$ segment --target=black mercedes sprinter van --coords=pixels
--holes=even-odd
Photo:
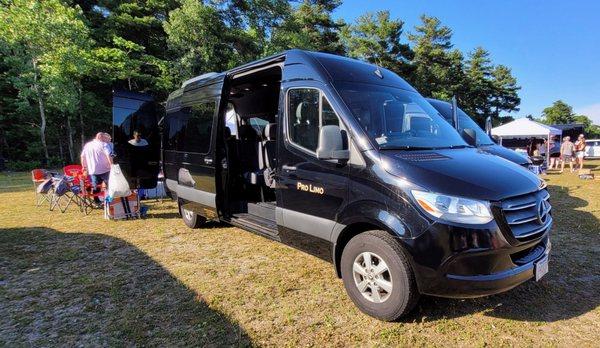
[[[145,97],[115,94],[115,149],[119,158],[133,158],[125,152],[134,149],[129,141],[134,133],[162,142],[162,153],[150,153],[157,147],[148,140],[147,162],[138,150],[135,168],[124,167],[133,182],[144,183],[157,174],[156,159],[160,156],[168,190],[179,205],[182,218],[188,227],[201,227],[207,220],[219,220],[295,247],[332,262],[351,299],[365,313],[384,320],[395,320],[411,310],[421,294],[450,297],[474,297],[504,292],[532,278],[539,279],[547,272],[552,218],[548,192],[543,181],[522,167],[468,145],[447,121],[423,97],[395,73],[360,61],[327,54],[292,50],[224,72],[206,74],[183,83],[166,101],[166,114],[161,121],[162,139],[155,139],[157,124]]]
[[[429,98],[425,98],[448,122],[454,126],[457,131],[461,134],[467,143],[484,151],[511,161],[529,170],[532,163],[530,159],[512,150],[500,145],[496,144],[486,132],[478,126],[476,122],[467,114],[457,106],[457,120],[454,120],[452,106],[450,102]],[[470,130],[470,136],[465,131],[465,130]],[[454,123],[458,120],[458,124]],[[492,120],[488,119],[489,123]]]

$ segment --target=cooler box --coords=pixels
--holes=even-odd
[[[140,204],[138,195],[135,192],[130,195],[126,197],[113,199],[110,203],[108,202],[105,203],[105,219],[112,219],[116,220],[121,219],[140,218]]]

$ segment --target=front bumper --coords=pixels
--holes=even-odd
[[[485,296],[500,293],[511,289],[535,276],[535,264],[545,258],[549,257],[551,246],[549,235],[550,228],[541,236],[532,240],[515,244],[509,243],[495,223],[485,229],[467,229],[438,224],[415,240],[411,248],[417,253],[412,253],[415,271],[420,292],[424,294],[443,297],[464,298]]]
[[[529,262],[507,270],[491,274],[467,276],[451,274],[445,274],[445,280],[439,283],[437,289],[431,289],[432,295],[461,298],[477,297],[491,295],[507,291],[535,277],[535,264],[545,258],[549,257],[551,246],[549,239],[546,245],[540,255],[532,258]]]

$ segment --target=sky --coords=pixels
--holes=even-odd
[[[572,106],[575,112],[589,116],[596,124],[600,125],[600,1],[594,0],[536,0],[478,0],[376,0],[345,0],[333,16],[351,22],[366,11],[389,10],[392,17],[404,21],[404,33],[413,32],[421,14],[438,17],[444,25],[449,26],[453,31],[452,43],[465,54],[480,45],[489,51],[493,62],[509,66],[522,89],[518,92],[521,99],[520,111],[511,114],[517,117],[523,117],[529,114],[539,118],[543,109],[560,99]]]

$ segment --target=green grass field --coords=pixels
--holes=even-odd
[[[201,230],[188,230],[178,216],[173,202],[148,202],[150,216],[142,221],[104,221],[99,210],[86,217],[74,208],[64,214],[33,206],[33,190],[18,185],[31,185],[27,174],[0,176],[0,346],[94,345],[213,346],[497,346],[598,346],[600,337],[600,180],[582,181],[573,174],[550,174],[546,177],[551,191],[555,224],[552,234],[553,249],[549,274],[539,283],[529,282],[507,293],[481,299],[455,300],[424,297],[412,315],[397,324],[380,322],[359,312],[345,294],[342,282],[336,278],[330,264],[291,248],[235,228],[213,224]],[[600,177],[600,161],[587,163]]]

